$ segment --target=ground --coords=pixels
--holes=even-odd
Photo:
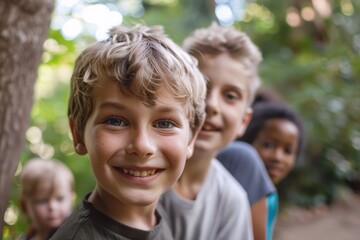
[[[290,207],[284,210],[279,217],[277,223],[273,240],[335,240],[360,240],[360,195],[347,193],[332,206],[321,206],[310,209],[302,209],[295,207]]]

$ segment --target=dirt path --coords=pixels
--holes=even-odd
[[[320,207],[316,209],[309,210],[305,210],[297,208],[290,208],[285,211],[285,213],[280,216],[278,220],[274,237],[274,240],[352,240],[360,240],[360,195],[352,195],[346,197],[329,208],[327,207]]]

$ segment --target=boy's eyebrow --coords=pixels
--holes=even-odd
[[[101,103],[99,107],[102,108],[113,108],[124,109],[126,106],[120,103],[111,101],[103,101],[105,102]]]
[[[225,86],[229,88],[232,88],[242,93],[246,92],[246,86],[243,85],[245,84],[238,85],[240,84],[226,84]]]
[[[179,110],[183,110],[183,107],[185,107],[181,104],[172,104],[170,105],[168,104],[164,106],[162,105],[158,106],[160,105],[148,106],[151,108],[152,108],[158,112],[165,113],[178,112]],[[132,106],[128,107],[127,105],[117,102],[111,101],[104,101],[104,102],[100,104],[100,108],[116,108],[120,110],[133,108]]]
[[[232,79],[232,82],[231,83],[227,83],[225,86],[229,88],[235,88],[242,92],[246,91],[246,89],[247,87],[242,84],[241,85],[237,84],[237,79]],[[210,88],[211,88],[212,84],[211,83],[211,78],[207,77],[206,77],[208,84],[207,82],[207,87]]]

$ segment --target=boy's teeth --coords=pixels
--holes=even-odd
[[[204,124],[203,126],[203,130],[207,130],[208,131],[216,129],[214,127],[210,125]]]
[[[145,177],[153,175],[155,172],[155,170],[148,170],[144,171],[134,170],[129,170],[124,168],[124,170],[123,168],[124,173],[137,177]]]

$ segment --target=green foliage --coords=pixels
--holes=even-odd
[[[359,155],[360,147],[360,130],[359,126],[360,118],[359,49],[359,29],[355,26],[359,19],[359,3],[353,1],[352,5],[354,9],[353,13],[347,16],[343,14],[344,2],[351,3],[351,1],[343,1],[334,3],[332,16],[327,19],[318,19],[316,24],[312,22],[304,22],[301,26],[293,28],[286,24],[285,4],[276,8],[278,1],[272,1],[261,6],[271,12],[276,21],[266,29],[259,23],[262,19],[253,17],[253,21],[245,23],[238,23],[237,27],[249,33],[263,52],[264,58],[260,71],[265,85],[275,89],[295,108],[301,113],[306,126],[307,146],[303,158],[291,175],[279,186],[280,196],[284,203],[293,203],[306,207],[324,203],[330,204],[336,199],[339,189],[346,186],[358,192],[360,188],[360,159]]]

